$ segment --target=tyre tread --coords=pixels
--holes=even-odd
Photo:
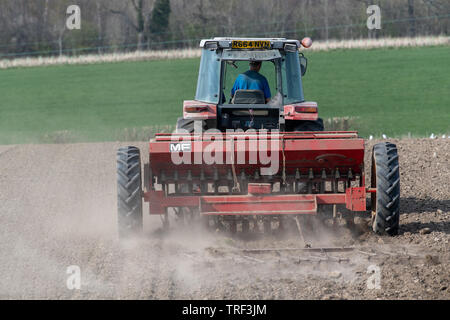
[[[118,225],[119,237],[122,238],[137,234],[141,232],[143,228],[142,199],[142,182],[141,171],[140,152],[138,148],[130,146],[119,148],[117,152],[117,198],[118,220]]]
[[[379,234],[387,234],[392,236],[398,234],[399,224],[400,188],[399,158],[396,145],[388,142],[376,144],[373,149],[373,154],[376,167],[376,186],[377,190],[376,199],[376,212],[372,230]]]

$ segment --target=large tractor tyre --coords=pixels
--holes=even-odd
[[[118,226],[119,238],[124,238],[138,235],[142,233],[143,225],[142,198],[142,186],[141,169],[140,152],[138,148],[130,146],[128,147],[123,147],[118,149],[117,154],[117,189],[118,211]]]
[[[177,120],[176,128],[176,132],[180,134],[180,129],[188,131],[189,133],[193,133],[194,131],[195,126],[201,127],[202,131],[206,131],[208,129],[207,126],[206,121],[202,120],[196,120],[179,118]]]
[[[313,121],[299,121],[299,123],[294,127],[294,131],[324,131],[323,119],[319,118],[317,120]]]
[[[387,234],[393,236],[398,234],[399,225],[400,185],[399,163],[397,149],[396,145],[388,142],[376,144],[373,148],[372,163],[371,184],[372,188],[376,188],[376,194],[372,193],[371,199],[372,211],[374,215],[372,227],[374,232],[382,235]]]

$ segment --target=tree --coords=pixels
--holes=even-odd
[[[416,28],[414,8],[414,0],[408,0],[407,7],[408,5],[408,13],[410,21],[409,35],[413,38],[416,34]]]
[[[152,11],[149,26],[149,30],[153,37],[151,38],[160,40],[166,38],[162,35],[168,30],[170,13],[171,13],[170,0],[156,0],[154,7]]]
[[[125,7],[121,9],[110,9],[110,12],[114,14],[122,15],[127,23],[137,32],[137,50],[141,50],[145,41],[145,27],[146,23],[145,18],[145,11],[144,0],[129,0],[132,5],[135,13],[135,19],[130,18],[127,12],[127,6],[125,3]]]
[[[107,52],[129,48],[146,49],[150,40],[156,42],[166,39],[173,40],[173,48],[197,46],[199,39],[214,36],[280,36],[301,38],[306,34],[315,40],[384,37],[393,37],[448,34],[450,27],[450,0],[266,0],[66,0],[0,0],[0,58],[29,55],[75,54],[89,52]],[[75,4],[80,6],[82,15],[82,30],[66,30],[65,26],[67,6]],[[379,5],[382,11],[382,30],[368,30],[365,22],[367,18],[366,8],[373,4]]]

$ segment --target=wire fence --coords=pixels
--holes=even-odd
[[[110,63],[130,61],[140,61],[157,60],[178,59],[199,58],[201,55],[201,48],[189,48],[185,49],[151,50],[96,54],[86,54],[74,56],[69,56],[65,55],[59,56],[39,56],[17,57],[13,59],[0,59],[0,69],[31,67],[38,67],[56,65],[70,65],[89,64]],[[450,37],[446,36],[429,36],[425,37],[413,37],[367,39],[316,41],[308,51],[323,51],[339,49],[364,49],[387,48],[416,47],[446,45],[450,45]]]
[[[67,48],[62,46],[61,40],[26,42],[19,44],[22,46],[45,46],[50,47],[56,44],[61,47],[57,49],[25,51],[23,52],[8,52],[0,53],[0,59],[12,59],[20,57],[35,56],[76,55],[93,53],[94,52],[125,52],[138,49],[151,50],[165,48],[172,48],[170,49],[196,47],[201,39],[208,38],[216,35],[208,34],[204,34],[204,36],[190,39],[180,39],[160,41],[149,41],[144,48],[140,48],[141,45],[135,41],[131,43],[114,44],[98,46],[78,47],[73,47]],[[244,34],[232,34],[236,37],[268,37],[276,35],[291,36],[295,36],[300,33],[304,34],[326,30],[332,30],[350,28],[362,28],[366,27],[366,23],[359,23],[355,24],[345,24],[326,26],[308,27],[298,28],[268,32],[252,32]],[[382,20],[382,26],[413,21],[424,21],[433,19],[444,20],[450,18],[450,12],[449,14],[387,20]],[[105,42],[108,40],[112,41],[111,37],[92,37],[83,40],[101,41]],[[16,46],[17,44],[5,44],[0,44],[0,51]],[[272,23],[256,24],[249,25],[246,27],[263,26],[278,24],[277,21]],[[173,31],[166,31],[154,35],[163,35],[172,36],[177,33]]]

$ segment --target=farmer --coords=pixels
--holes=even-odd
[[[249,70],[239,75],[235,81],[234,85],[231,91],[231,96],[233,97],[236,91],[241,89],[244,90],[260,90],[264,93],[264,97],[267,104],[270,100],[271,96],[269,85],[267,80],[264,76],[259,73],[262,63],[261,61],[251,61],[249,64],[250,68]]]

